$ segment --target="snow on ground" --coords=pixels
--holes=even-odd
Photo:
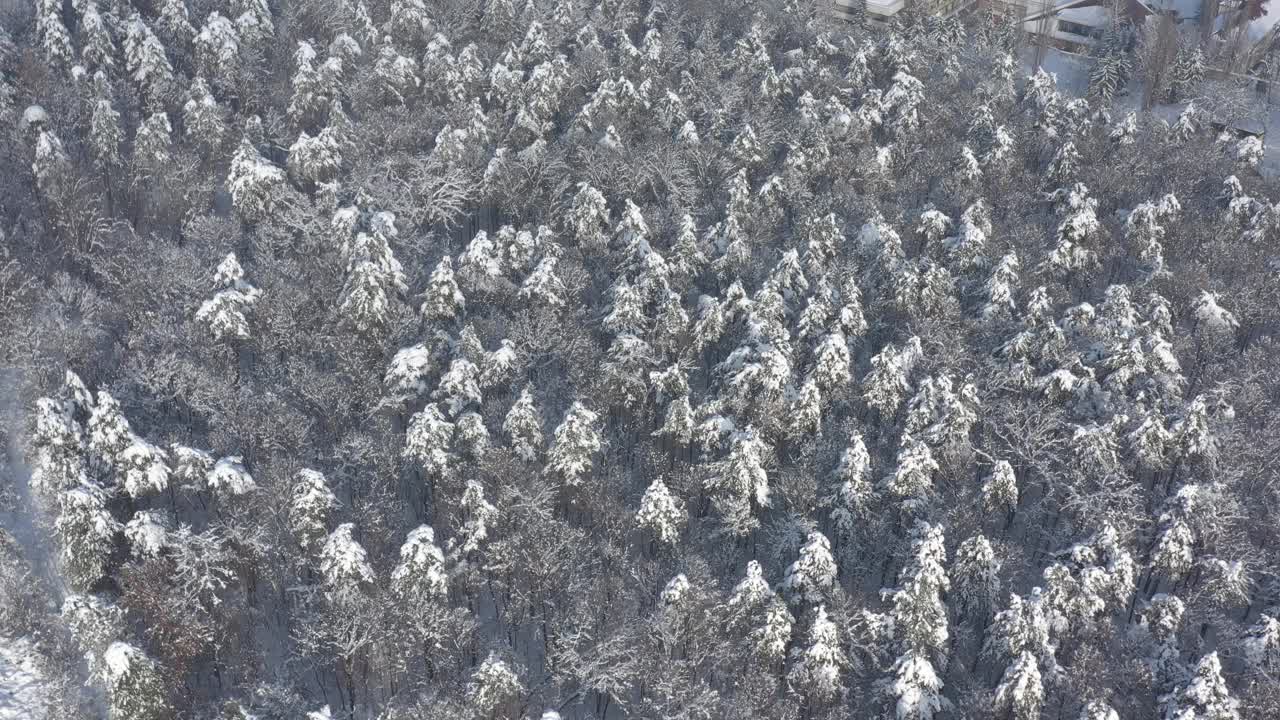
[[[1046,48],[1045,56],[1040,64],[1046,71],[1056,76],[1058,89],[1065,93],[1077,96],[1084,96],[1088,88],[1088,78],[1092,60],[1086,57],[1065,52],[1055,48]],[[1034,73],[1036,69],[1035,59],[1036,49],[1033,45],[1023,49],[1022,65],[1026,75]]]
[[[1259,170],[1272,178],[1280,175],[1280,90],[1273,90],[1272,104],[1268,105],[1261,97],[1247,93],[1246,103],[1249,107],[1232,112],[1234,123],[1241,127],[1263,132],[1265,152]],[[1081,97],[1087,95],[1089,72],[1093,62],[1091,58],[1049,47],[1040,66],[1057,77],[1057,88],[1065,94]],[[1143,92],[1136,77],[1125,94],[1116,98],[1113,103],[1113,116],[1119,118],[1122,112],[1139,111]],[[1173,124],[1185,107],[1185,103],[1172,104],[1159,104],[1151,109],[1152,114]],[[1034,73],[1036,69],[1035,59],[1036,47],[1024,47],[1021,59],[1025,76]],[[1268,28],[1280,20],[1280,2],[1273,8],[1268,6],[1268,14],[1254,24],[1266,22]],[[1215,90],[1213,85],[1223,81],[1208,81],[1204,90],[1208,93],[1222,93],[1222,89]],[[1197,101],[1197,107],[1204,109],[1204,103]]]
[[[0,720],[45,720],[44,703],[42,699],[43,688],[41,675],[35,663],[36,651],[26,639],[13,640],[0,637]]]

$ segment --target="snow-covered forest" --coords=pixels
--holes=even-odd
[[[836,21],[811,0],[39,0],[0,8],[0,643],[4,645],[0,707],[9,717],[218,720],[752,720],[1262,720],[1280,718],[1280,367],[1280,186],[1255,170],[1261,144],[1237,140],[1194,102],[1173,122],[1059,92],[1052,74],[1020,71],[1018,23],[980,12],[967,27],[909,10],[889,29]]]

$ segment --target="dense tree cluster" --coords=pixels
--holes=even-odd
[[[1012,32],[991,13],[974,28],[920,15],[872,33],[804,0],[327,0],[309,3],[256,0],[47,0],[8,9],[0,39],[0,357],[7,465],[0,469],[0,636],[30,635],[39,647],[55,717],[167,718],[778,718],[1256,720],[1280,716],[1280,497],[1276,477],[1279,190],[1255,170],[1259,150],[1214,136],[1211,116],[1191,105],[1174,125],[1149,116],[1112,117],[1103,104],[1128,70],[1101,64],[1093,100],[1067,97],[1048,72],[1021,73]],[[1197,81],[1196,58],[1181,55],[1172,94]]]

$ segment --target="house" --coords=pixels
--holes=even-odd
[[[865,10],[865,16],[871,26],[884,25],[891,21],[899,12],[903,11],[907,4],[906,0],[834,0],[834,11],[837,16],[848,20],[856,3],[863,3]],[[960,13],[977,4],[978,0],[915,0],[923,9],[930,13],[945,16],[949,16]]]
[[[1027,0],[1027,13],[1023,22],[1024,31],[1031,36],[1045,37],[1050,44],[1068,51],[1082,53],[1087,52],[1100,41],[1113,20],[1113,8],[1119,8],[1125,20],[1140,28],[1151,15],[1169,15],[1177,24],[1198,26],[1202,14],[1203,0],[1122,0],[1118,3],[1108,0],[1069,0],[1053,3],[1048,0]]]
[[[1086,53],[1097,43],[1113,21],[1113,9],[1119,7],[1125,21],[1140,28],[1151,15],[1169,16],[1187,35],[1199,35],[1210,58],[1225,58],[1225,62],[1214,63],[1248,72],[1257,66],[1268,52],[1277,45],[1277,22],[1280,18],[1280,9],[1263,9],[1262,0],[1118,0],[1026,0],[1026,12],[1023,23],[1024,31],[1034,37],[1043,37],[1052,45],[1071,52]]]

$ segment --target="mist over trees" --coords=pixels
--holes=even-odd
[[[316,3],[257,0],[44,0],[4,9],[0,45],[0,405],[6,453],[0,472],[0,638],[27,638],[43,674],[48,718],[174,719],[484,718],[1260,720],[1280,716],[1280,494],[1276,489],[1279,188],[1256,170],[1262,145],[1236,141],[1193,103],[1176,122],[1110,112],[1106,99],[1125,68],[1100,63],[1091,98],[1063,95],[1049,72],[1020,70],[1015,30],[989,14],[971,28],[909,10],[895,26],[867,31],[806,0],[324,0]],[[1185,94],[1199,60],[1160,46],[1174,61],[1163,97]]]

